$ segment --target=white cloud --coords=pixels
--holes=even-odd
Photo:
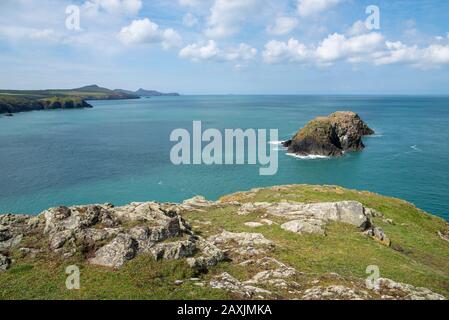
[[[343,1],[344,0],[298,0],[298,12],[301,17],[307,17],[319,14],[320,13],[337,5]]]
[[[141,9],[143,5],[142,0],[89,0],[85,1],[82,7],[87,14],[91,16],[95,16],[102,12],[105,12],[111,14],[115,14],[136,15]]]
[[[295,18],[287,17],[277,17],[275,23],[267,28],[267,32],[270,34],[277,35],[284,35],[290,33],[293,29],[297,27],[299,21]]]
[[[171,48],[179,45],[181,41],[181,37],[175,30],[171,29],[166,29],[164,30],[160,29],[158,25],[147,18],[139,20],[134,20],[131,24],[127,26],[122,28],[118,35],[118,39],[123,43],[127,45],[157,43],[161,43],[165,49]]]
[[[57,42],[61,39],[61,35],[57,34],[54,29],[49,28],[45,29],[32,28],[28,27],[7,26],[3,25],[5,26],[0,26],[0,38],[5,38],[11,40],[34,40],[42,42]]]
[[[257,13],[258,9],[264,4],[257,0],[215,0],[214,4],[211,9],[211,13],[208,19],[208,26],[204,33],[211,38],[222,38],[231,36],[239,32],[242,24],[247,18]]]
[[[198,62],[199,61],[236,61],[249,61],[254,59],[257,55],[257,50],[246,44],[242,43],[236,48],[231,48],[223,50],[218,47],[217,43],[213,40],[209,40],[206,44],[201,44],[197,43],[191,44],[182,49],[178,55],[182,58],[187,59]]]
[[[375,60],[375,64],[380,65],[395,64],[399,63],[406,64],[410,64],[416,67],[424,69],[434,68],[442,65],[449,64],[449,45],[432,44],[426,47],[421,48],[415,45],[413,46],[408,46],[400,42],[386,42],[386,50],[378,55],[378,56]]]
[[[325,39],[321,43],[316,50],[316,56],[318,61],[326,63],[330,62],[331,63],[340,60],[354,60],[354,61],[362,59],[368,54],[380,49],[384,43],[384,37],[379,33],[373,32],[371,33],[349,37],[336,33],[330,35]]]
[[[292,38],[286,42],[276,41],[274,40],[269,42],[265,45],[265,49],[262,54],[264,61],[268,63],[291,62],[299,62],[304,61],[308,59],[309,51],[306,46],[295,39]]]
[[[360,20],[359,20],[355,22],[347,32],[347,34],[351,36],[363,34],[368,32],[369,31],[366,26],[366,23]]]
[[[429,69],[449,64],[449,45],[435,44],[431,44],[427,47],[409,46],[400,42],[394,42],[386,41],[382,34],[374,32],[351,36],[347,36],[336,33],[330,35],[317,45],[306,45],[292,38],[286,42],[278,41],[271,41],[266,44],[262,56],[266,63],[297,63],[324,66],[329,66],[339,61],[343,61],[354,64],[361,63],[367,63],[375,65],[405,64],[424,69]]]
[[[179,4],[182,6],[187,6],[194,7],[199,6],[208,1],[209,0],[179,0]]]
[[[185,26],[190,28],[196,26],[199,22],[198,18],[194,15],[192,13],[188,13],[184,15],[183,19],[183,23]]]

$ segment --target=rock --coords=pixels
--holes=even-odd
[[[382,244],[388,247],[391,246],[391,241],[381,228],[373,226],[365,232],[365,234],[373,238]]]
[[[70,230],[65,230],[53,234],[50,239],[50,249],[55,250],[62,248],[67,241],[71,238],[72,238],[72,231]]]
[[[201,255],[197,257],[186,259],[189,266],[199,271],[206,271],[208,268],[216,265],[225,259],[225,252],[216,247],[215,245],[207,241],[200,237],[197,238],[196,245],[197,249],[201,252]]]
[[[438,231],[437,233],[440,238],[445,241],[449,242],[449,230],[448,230],[444,232]]]
[[[243,224],[246,226],[252,228],[256,228],[264,226],[264,224],[263,223],[255,222],[247,222]]]
[[[0,242],[6,241],[12,238],[12,235],[9,228],[5,226],[0,226]]]
[[[318,286],[307,289],[304,293],[302,297],[303,300],[364,300],[369,299],[369,295],[367,291],[350,288],[342,285],[332,285],[328,286]]]
[[[287,231],[288,231],[301,234],[318,234],[325,235],[325,233],[323,229],[322,228],[322,224],[318,219],[317,224],[313,224],[309,222],[305,221],[298,220],[294,220],[289,222],[288,222],[281,225],[281,228]]]
[[[262,218],[261,223],[263,223],[270,226],[274,224],[277,224],[271,220],[267,219],[263,219]]]
[[[119,234],[113,241],[106,245],[102,247],[96,252],[95,257],[89,260],[90,263],[96,265],[114,268],[120,268],[125,262],[134,258],[137,252],[137,242],[128,235],[126,234]]]
[[[261,234],[257,233],[235,233],[224,231],[222,233],[208,238],[208,241],[212,243],[218,247],[223,250],[230,251],[238,255],[255,255],[267,253],[269,251],[273,250],[275,246],[274,242],[267,239]]]
[[[187,240],[185,241],[179,241],[167,243],[163,243],[155,245],[150,251],[155,259],[156,260],[166,259],[169,260],[178,260],[183,258],[188,257],[193,255],[196,249],[195,243],[191,241]]]
[[[9,268],[11,264],[11,260],[7,257],[1,254],[0,255],[0,273],[5,271]]]
[[[289,152],[303,156],[313,155],[324,156],[341,156],[344,152],[351,151],[356,151],[363,150],[365,147],[362,141],[362,136],[374,134],[374,131],[367,126],[356,113],[350,112],[337,112],[325,117],[319,117],[311,121],[303,128],[290,140],[285,142],[283,146],[287,147]]]
[[[250,264],[260,267],[260,268],[266,269],[258,273],[249,280],[243,283],[248,285],[255,285],[259,284],[264,285],[272,285],[277,287],[286,288],[298,288],[299,286],[296,282],[287,280],[296,276],[298,272],[293,268],[289,267],[273,258],[265,257]]]
[[[365,215],[372,218],[379,217],[384,217],[383,213],[381,213],[381,212],[371,208],[365,208]]]
[[[212,288],[217,289],[226,290],[245,298],[251,298],[258,295],[263,296],[267,296],[271,295],[271,292],[251,285],[246,285],[242,283],[227,273],[222,273],[211,280],[209,284]]]
[[[203,196],[197,196],[190,199],[184,201],[181,206],[184,210],[189,211],[201,210],[210,207],[218,205],[216,202],[206,200]]]
[[[415,287],[411,285],[407,284],[399,283],[389,279],[383,278],[379,278],[377,284],[377,286],[373,289],[383,296],[384,299],[414,300],[447,300],[444,296],[433,292],[427,288]]]

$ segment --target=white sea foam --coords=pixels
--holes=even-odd
[[[287,153],[286,155],[290,156],[304,160],[309,160],[322,159],[326,159],[330,158],[328,156],[316,155],[311,155],[303,156],[292,153]]]
[[[415,145],[411,146],[412,149],[418,152],[422,152],[423,150],[417,147],[417,145]]]
[[[283,141],[269,141],[269,144],[272,145],[281,145],[285,142]]]

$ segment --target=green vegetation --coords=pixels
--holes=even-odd
[[[402,200],[390,198],[367,192],[363,192],[331,186],[315,186],[301,185],[257,190],[239,193],[223,197],[221,201],[227,204],[220,208],[209,209],[205,212],[194,211],[184,212],[183,217],[189,221],[195,231],[206,237],[217,234],[225,230],[232,232],[258,232],[277,244],[276,248],[270,255],[304,273],[296,281],[307,288],[310,279],[318,278],[325,279],[331,273],[338,273],[350,285],[352,279],[366,279],[366,268],[370,265],[378,265],[382,276],[396,281],[427,288],[449,297],[449,243],[438,236],[438,231],[449,230],[448,222],[430,215]],[[79,260],[62,261],[57,258],[42,260],[35,264],[24,258],[17,257],[16,262],[11,269],[0,275],[0,299],[190,299],[228,299],[233,297],[226,292],[196,285],[190,278],[198,276],[205,285],[214,276],[226,271],[241,281],[259,271],[251,267],[243,267],[233,263],[225,262],[211,268],[207,274],[195,274],[184,261],[154,261],[149,255],[142,255],[129,262],[121,270],[113,270],[91,266]],[[279,202],[283,200],[311,203],[333,201],[354,200],[383,213],[384,217],[374,218],[375,224],[383,228],[392,241],[392,247],[384,246],[359,232],[355,227],[340,223],[329,224],[326,228],[327,236],[294,234],[281,229],[279,225],[265,226],[255,229],[245,226],[244,222],[259,221],[263,213],[257,212],[242,216],[237,214],[237,208],[232,202]],[[70,291],[65,288],[65,267],[74,263],[81,267],[81,290]],[[175,285],[175,280],[184,280],[182,284]],[[270,216],[275,223],[283,221]],[[331,284],[336,280],[330,277],[327,281]]]
[[[106,100],[129,99],[137,99],[138,96],[117,91],[115,91],[93,85],[71,90],[0,90],[0,113],[11,113],[35,110],[69,108],[85,108],[92,107],[84,101],[86,100]]]

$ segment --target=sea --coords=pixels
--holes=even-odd
[[[100,203],[112,203],[116,205],[146,201],[179,202],[197,195],[213,200],[223,195],[256,187],[289,184],[317,184],[338,185],[353,189],[366,190],[410,201],[421,209],[449,220],[449,96],[287,95],[238,95],[202,96],[186,95],[178,97],[158,97],[135,100],[89,101],[95,108],[87,109],[39,111],[20,113],[10,117],[0,117],[0,214],[13,213],[37,214],[50,207]],[[277,174],[267,177],[259,174],[260,165],[174,165],[170,158],[170,151],[176,143],[169,140],[174,129],[192,130],[192,121],[201,121],[204,128],[214,128],[222,132],[226,129],[278,129],[279,137],[267,143],[272,152],[278,152],[279,161]],[[302,126],[315,117],[348,110],[357,112],[377,134],[364,138],[366,149],[361,152],[349,153],[337,158],[308,157],[302,158],[289,155],[278,142],[290,139]]]

